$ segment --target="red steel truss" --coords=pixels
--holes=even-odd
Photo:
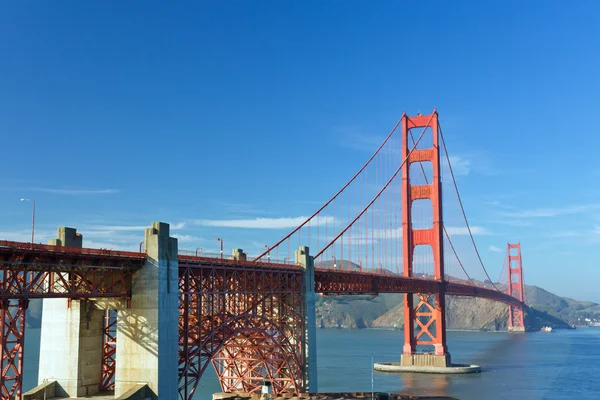
[[[25,327],[25,319],[27,306],[29,301],[25,299],[17,300],[3,300],[0,313],[2,356],[2,368],[0,376],[0,398],[5,399],[21,398],[22,392],[22,381],[24,349]]]
[[[22,392],[23,353],[26,311],[30,298],[54,298],[58,297],[74,299],[118,297],[129,298],[131,294],[131,275],[145,260],[145,254],[93,249],[84,249],[16,242],[0,241],[0,299],[1,303],[0,328],[0,342],[2,354],[2,368],[0,376],[0,399],[21,398]]]
[[[105,310],[103,329],[102,367],[102,376],[100,389],[101,391],[114,390],[114,382],[116,363],[116,346],[117,324],[117,315],[116,310]]]
[[[442,282],[418,278],[407,278],[403,276],[355,272],[326,269],[315,269],[315,292],[325,294],[367,294],[376,295],[382,293],[436,293],[442,290],[448,295],[484,298],[518,306],[522,304],[518,299],[493,289],[474,286],[468,283]]]
[[[523,304],[525,300],[525,296],[523,280],[523,275],[521,251],[520,243],[516,244],[507,244],[508,274],[508,295],[509,295],[519,300],[518,304],[508,304],[509,314],[508,325],[509,331],[525,331]],[[517,250],[514,254],[510,251],[513,249]]]
[[[228,392],[233,391],[254,392],[259,391],[263,379],[271,379],[273,393],[300,392],[303,388],[302,359],[303,355],[302,342],[303,328],[302,273],[299,268],[254,266],[242,263],[238,265],[216,259],[208,260],[199,258],[195,261],[189,258],[179,262],[180,309],[179,326],[180,347],[179,394],[181,399],[191,399],[202,375],[211,361],[216,371],[223,391]]]
[[[0,291],[0,299],[23,298],[46,298],[57,297],[75,299],[110,297],[130,297],[132,273],[141,266],[145,259],[145,254],[92,249],[75,249],[45,245],[33,245],[26,243],[0,241],[0,272],[2,276]]]

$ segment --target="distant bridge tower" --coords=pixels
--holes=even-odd
[[[416,246],[428,246],[432,249],[434,277],[440,284],[436,293],[417,294],[419,303],[415,306],[413,294],[405,294],[404,309],[404,342],[401,366],[428,366],[445,367],[450,366],[451,362],[446,343],[445,290],[442,282],[444,278],[442,200],[438,115],[435,109],[432,115],[409,117],[404,115],[401,122],[402,128],[402,158],[407,160],[402,172],[402,213],[403,235],[403,258],[404,276],[413,277],[413,259]],[[431,200],[433,215],[433,225],[426,229],[412,229],[412,213],[413,201]],[[411,153],[409,141],[410,130],[416,128],[430,129],[433,136],[433,146],[425,149],[415,148]],[[411,167],[412,163],[430,163],[432,174],[431,183],[424,185],[411,184]],[[435,354],[417,354],[416,350],[419,345],[433,346]]]
[[[507,268],[508,274],[508,294],[523,302],[525,301],[525,294],[523,280],[523,275],[521,249],[520,243],[516,244],[507,244],[507,256],[508,264]],[[518,306],[510,304],[508,306],[509,311],[508,328],[509,331],[520,332],[525,332],[523,305]]]

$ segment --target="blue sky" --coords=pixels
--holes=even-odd
[[[482,230],[475,238],[493,277],[500,272],[506,241],[522,242],[526,281],[568,297],[599,301],[600,201],[597,129],[593,121],[600,103],[599,25],[590,17],[600,11],[598,2],[486,2],[435,3],[330,1],[326,2],[183,2],[169,6],[151,2],[69,2],[54,4],[14,2],[0,5],[0,124],[3,172],[0,182],[0,238],[28,241],[30,233],[30,207],[18,199],[27,196],[37,200],[37,241],[46,241],[60,225],[74,226],[83,232],[87,247],[136,248],[142,238],[142,228],[157,220],[171,222],[183,248],[217,250],[216,236],[224,237],[226,248],[241,247],[253,253],[278,239],[330,197],[369,157],[403,111],[428,113],[436,106],[456,166],[460,166],[459,184],[471,223]],[[258,226],[262,229],[207,226],[212,225]]]

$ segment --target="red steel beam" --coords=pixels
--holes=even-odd
[[[0,385],[0,399],[20,399],[22,394],[23,365],[24,357],[25,329],[25,320],[28,303],[28,299],[21,299],[17,300],[3,300],[0,304],[0,336],[1,358]]]
[[[518,299],[496,290],[474,286],[469,283],[443,282],[418,278],[409,278],[400,276],[331,270],[332,269],[315,269],[315,292],[326,294],[369,294],[392,293],[437,293],[442,288],[447,295],[474,297],[479,297],[514,305],[524,305]]]
[[[237,265],[217,259],[207,260],[181,260],[179,264],[180,311],[179,322],[179,399],[191,399],[206,368],[212,363],[216,371],[223,391],[260,392],[262,379],[270,379],[273,383],[273,392],[277,394],[302,391],[302,338],[303,332],[302,271],[296,268]]]
[[[116,368],[116,350],[117,328],[117,317],[116,310],[105,310],[105,314],[103,324],[103,341],[102,356],[101,379],[100,390],[105,391],[114,390],[115,381],[114,380]]]
[[[61,246],[35,244],[24,242],[20,242],[0,240],[0,253],[16,254],[20,253],[25,254],[29,253],[40,254],[53,254],[57,256],[71,255],[72,256],[96,256],[96,258],[123,259],[144,260],[147,255],[144,253],[138,252],[118,251],[110,249],[76,248]]]
[[[44,249],[20,247],[0,247],[0,271],[2,282],[0,289],[0,300],[15,298],[54,298],[58,297],[76,299],[107,297],[129,297],[131,293],[131,277],[134,271],[141,267],[145,259],[131,256],[122,252],[115,252],[111,255],[103,254],[74,253],[55,246],[49,246],[60,250],[52,251]]]

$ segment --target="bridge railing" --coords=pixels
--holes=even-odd
[[[179,260],[196,261],[215,261],[240,265],[240,264],[252,266],[290,267],[299,267],[295,260],[291,260],[287,259],[281,260],[269,258],[262,259],[258,261],[251,261],[256,257],[248,256],[246,261],[241,260],[237,260],[232,256],[223,254],[189,250],[178,250]]]
[[[146,257],[146,254],[142,252],[135,252],[107,249],[77,248],[62,246],[48,245],[25,242],[20,242],[0,240],[0,248],[7,248],[25,251],[31,250],[36,251],[51,252],[73,254],[84,255],[105,256],[129,258],[141,259]]]

